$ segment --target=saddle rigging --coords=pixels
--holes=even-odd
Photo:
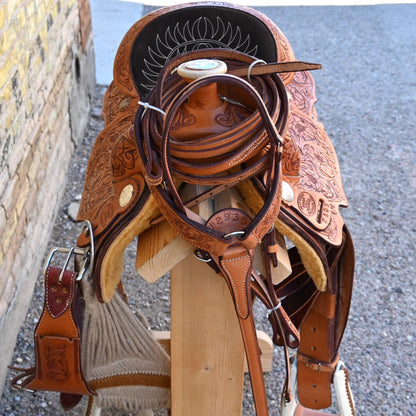
[[[73,319],[79,297],[109,316],[114,305],[128,315],[119,302],[123,295],[121,282],[122,254],[131,239],[162,219],[166,219],[174,230],[195,248],[195,254],[224,278],[234,302],[246,354],[257,415],[268,416],[268,408],[252,306],[256,298],[265,304],[273,331],[273,343],[284,347],[287,373],[282,395],[281,415],[322,415],[317,409],[331,407],[331,384],[335,385],[341,416],[356,414],[344,366],[339,359],[338,351],[348,316],[354,268],[354,253],[351,237],[339,213],[339,206],[346,206],[335,152],[314,110],[314,85],[309,70],[319,69],[320,65],[295,60],[288,42],[278,28],[263,15],[250,9],[224,4],[200,3],[171,7],[150,14],[133,26],[121,43],[115,62],[115,80],[106,93],[103,110],[106,126],[97,139],[89,162],[82,201],[78,219],[89,223],[89,231],[81,233],[76,245],[88,255],[91,278],[79,284],[80,293],[75,294],[75,274],[65,270],[70,257],[63,268],[47,267],[45,317],[36,330],[37,339],[55,334],[63,314],[68,313],[79,343],[89,335],[81,332],[82,320]],[[13,383],[19,387],[60,391],[65,409],[75,405],[83,393],[90,396],[88,415],[98,403],[106,403],[105,390],[122,389],[142,383],[163,390],[164,398],[151,402],[168,407],[169,361],[151,336],[144,335],[148,346],[157,352],[158,372],[137,364],[135,377],[114,376],[120,369],[110,368],[112,363],[99,363],[89,366],[84,347],[76,346],[72,368],[78,368],[75,382],[56,385],[45,379],[45,360],[42,354],[46,347],[38,343],[36,368],[17,377]],[[192,210],[192,206],[235,186],[244,199],[247,210],[228,208],[215,212],[206,220]],[[280,283],[273,282],[272,270],[277,267],[276,246],[277,231],[295,243],[289,251],[292,274]],[[56,277],[71,281],[66,310],[50,311],[51,288],[57,286]],[[202,90],[208,91],[214,84],[216,104],[194,110],[186,104]],[[234,21],[251,28],[244,41],[234,43],[235,36],[227,37]],[[188,201],[182,199],[181,189],[184,184],[203,186],[205,191]],[[257,246],[262,246],[265,269],[263,274],[254,268],[254,253]],[[129,363],[143,351],[139,343],[133,348],[127,347],[122,358]],[[268,47],[259,55],[250,35],[269,41]],[[151,29],[161,28],[172,35],[170,41],[155,37]],[[205,65],[203,77],[179,71],[184,65],[198,72]],[[209,42],[205,37],[213,25],[228,27],[227,31],[212,30]],[[147,334],[145,327],[134,320],[134,329]],[[167,52],[177,41],[176,56]],[[73,338],[73,334],[61,333],[62,339]],[[220,73],[209,74],[220,65]],[[296,356],[290,357],[290,350],[297,350]],[[143,50],[143,41],[148,43],[147,52]],[[231,23],[224,25],[226,16]]]

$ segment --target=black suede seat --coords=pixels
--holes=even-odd
[[[278,61],[275,37],[265,22],[248,12],[230,7],[219,7],[215,5],[195,5],[180,8],[158,16],[145,25],[135,39],[131,54],[131,65],[133,78],[141,96],[146,95],[149,90],[155,86],[158,75],[162,67],[174,57],[190,51],[209,48],[217,49],[222,48],[240,51],[268,62]]]

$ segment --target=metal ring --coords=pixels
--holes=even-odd
[[[224,238],[229,239],[235,236],[243,236],[247,233],[244,231],[234,231],[236,232],[232,232],[227,234],[223,236]]]
[[[67,255],[65,261],[58,278],[58,282],[61,283],[63,278],[64,273],[67,269],[70,260],[73,255],[78,256],[82,256],[82,263],[81,268],[76,279],[78,281],[82,279],[86,272],[92,269],[94,261],[94,239],[92,226],[89,221],[84,221],[83,224],[82,232],[86,232],[86,235],[90,237],[90,244],[85,248],[77,247],[65,248],[61,247],[57,247],[51,250],[43,268],[43,274],[46,274],[47,269],[50,265],[55,254],[58,253],[63,253]]]
[[[269,317],[272,313],[273,312],[274,312],[281,308],[282,305],[280,299],[279,300],[279,301],[277,305],[272,308],[268,309],[267,308],[267,313],[266,317]]]
[[[90,237],[90,243],[89,250],[85,250],[83,254],[84,258],[84,262],[76,280],[81,281],[86,272],[92,270],[94,264],[95,254],[94,238],[92,224],[86,219],[83,223],[82,233],[83,232],[87,233],[85,234]]]
[[[205,263],[208,263],[212,261],[212,258],[206,259],[205,259],[198,254],[198,253],[202,253],[201,252],[200,250],[195,250],[193,253],[196,258],[201,261]]]
[[[252,69],[255,65],[260,63],[265,64],[267,63],[265,61],[261,59],[256,59],[258,60],[253,61],[248,68],[247,78],[250,84],[252,83],[251,80],[251,73]]]

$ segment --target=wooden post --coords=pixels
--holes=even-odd
[[[241,416],[245,355],[238,322],[229,290],[223,278],[215,273],[208,265],[201,262],[192,255],[188,257],[171,270],[171,366],[172,416],[196,415],[201,416]]]

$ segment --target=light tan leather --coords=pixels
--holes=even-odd
[[[268,413],[266,392],[264,385],[262,369],[255,327],[252,310],[250,289],[251,271],[254,255],[254,249],[247,249],[236,237],[232,237],[229,246],[221,257],[212,257],[220,268],[229,288],[234,301],[236,312],[238,317],[248,364],[256,409],[257,416],[266,416]],[[213,215],[207,223],[207,226],[224,232],[228,234],[239,231],[246,226],[250,219],[245,213],[235,209],[230,209],[221,211]]]

